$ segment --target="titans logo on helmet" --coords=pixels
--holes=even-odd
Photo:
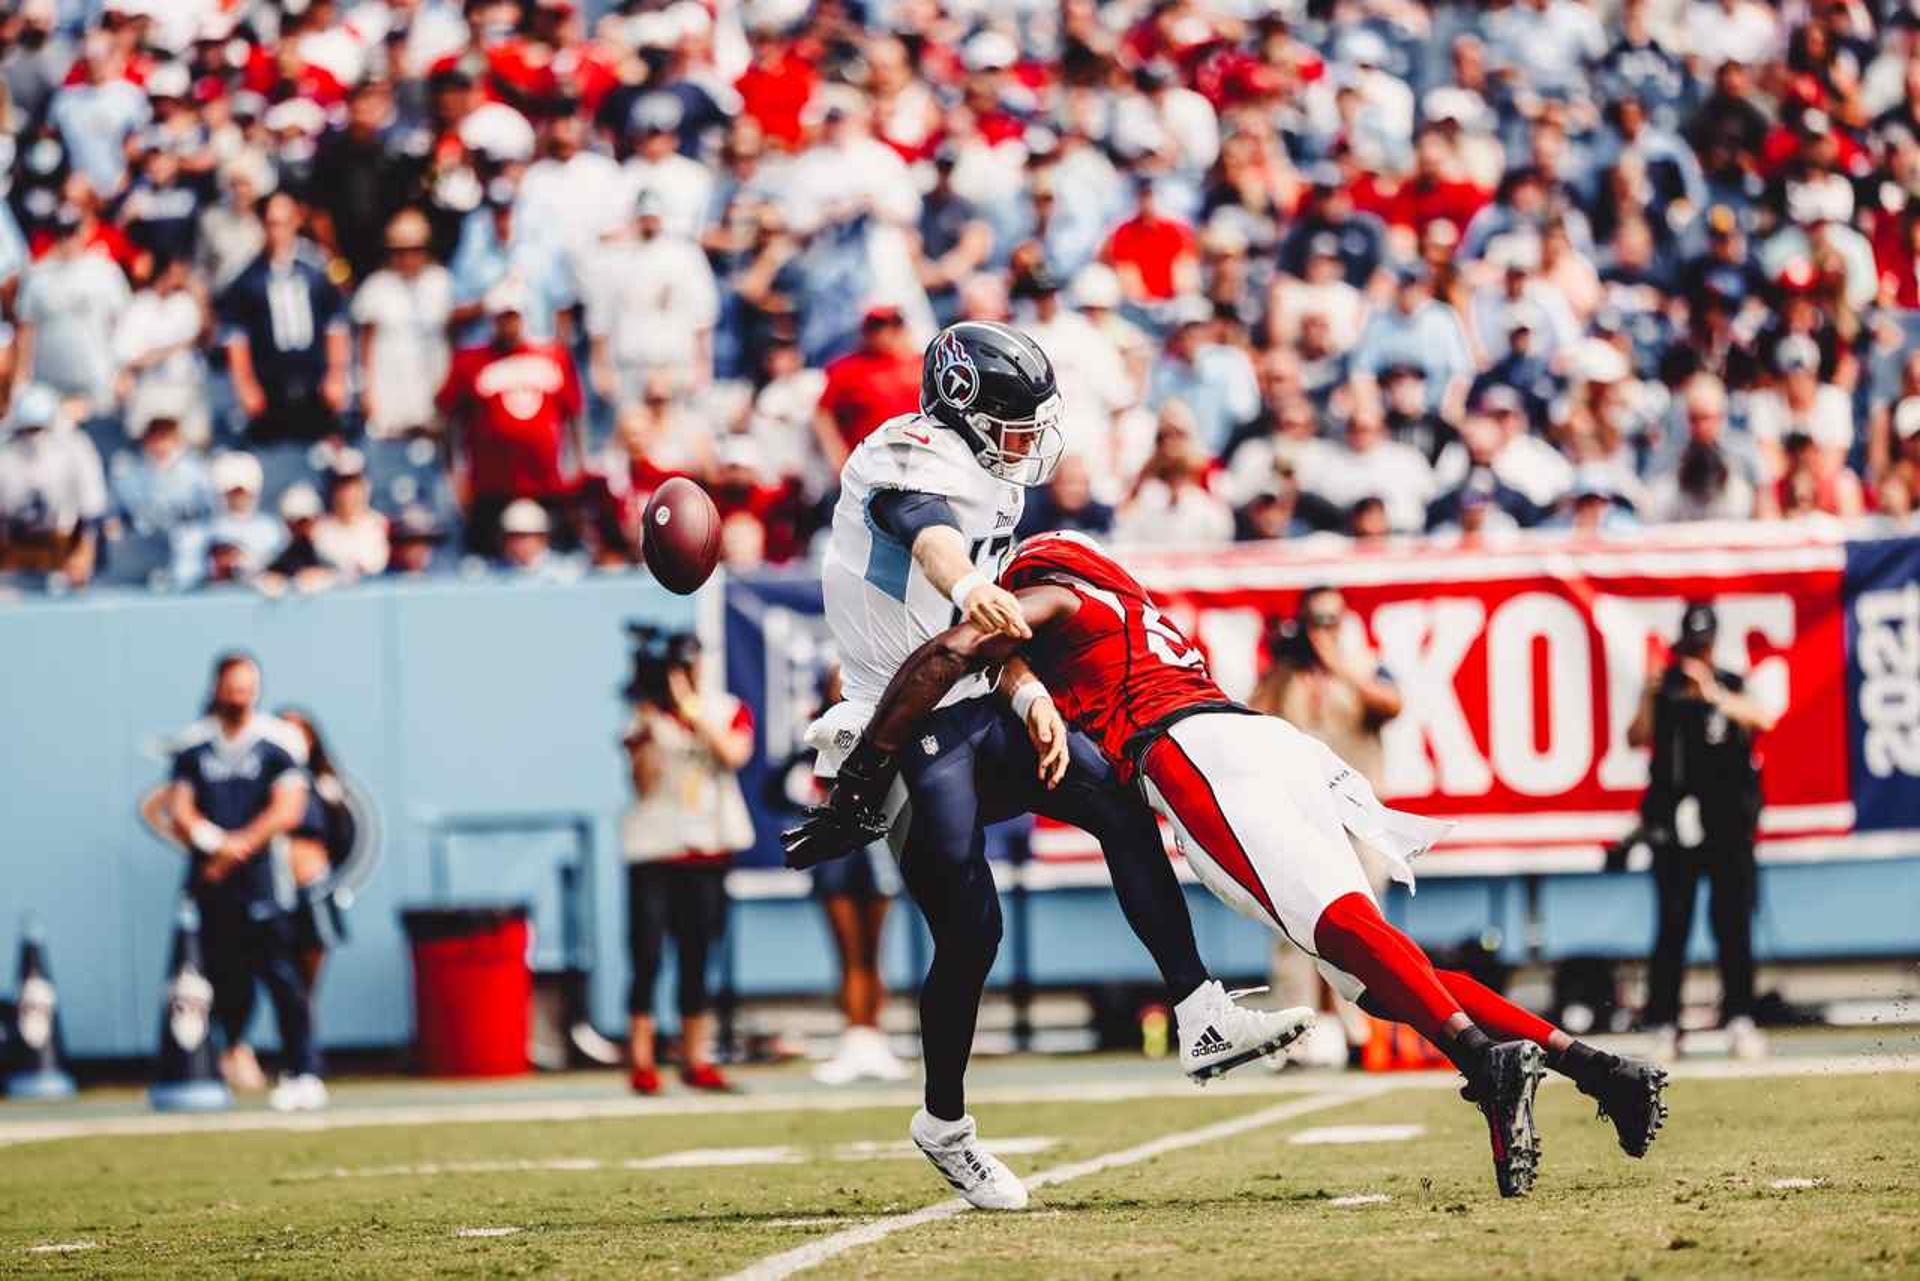
[[[950,329],[941,335],[934,345],[931,357],[934,363],[935,383],[943,400],[954,409],[966,409],[979,395],[980,381],[978,370],[956,333]]]

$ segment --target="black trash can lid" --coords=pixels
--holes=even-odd
[[[426,941],[488,934],[510,923],[528,920],[531,908],[526,903],[461,903],[403,908],[400,913],[403,928],[411,941]]]

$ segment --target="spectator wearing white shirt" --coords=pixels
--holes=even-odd
[[[766,358],[766,382],[754,397],[747,418],[746,431],[757,447],[768,471],[781,478],[798,480],[803,493],[810,502],[819,500],[837,483],[818,447],[812,426],[827,379],[824,370],[806,366],[797,345],[790,339],[779,339],[770,344]]]
[[[1093,491],[1099,500],[1111,502],[1125,490],[1125,479],[1121,474],[1114,417],[1133,403],[1133,388],[1118,345],[1084,316],[1061,302],[1059,283],[1043,264],[1025,281],[1025,291],[1033,296],[1033,316],[1021,327],[1047,353],[1053,364],[1063,403],[1061,427],[1066,440],[1065,453],[1079,456],[1088,467]]]
[[[552,238],[566,256],[577,278],[584,278],[603,238],[621,228],[632,213],[633,190],[618,164],[608,156],[584,148],[586,125],[577,114],[554,113],[542,121],[542,157],[529,166],[521,177],[513,218],[523,234]]]
[[[148,418],[129,418],[129,432],[139,440],[138,452],[121,451],[114,456],[109,470],[114,512],[134,535],[166,534],[183,525],[205,521],[214,513],[215,495],[205,459],[187,447],[179,424],[180,409],[155,397],[146,401]]]
[[[1768,5],[1752,0],[1698,0],[1688,8],[1684,26],[1688,52],[1708,70],[1717,69],[1722,63],[1733,62],[1750,67],[1765,63],[1779,48],[1781,41],[1777,16]]]
[[[1334,232],[1320,232],[1309,240],[1303,278],[1280,276],[1274,282],[1268,324],[1274,341],[1282,346],[1293,346],[1307,317],[1317,314],[1326,316],[1329,347],[1336,352],[1347,352],[1358,339],[1367,309],[1365,296],[1345,279],[1345,264],[1340,255],[1340,237]]]
[[[1385,506],[1388,522],[1394,532],[1419,532],[1425,525],[1427,503],[1436,491],[1433,469],[1419,450],[1389,438],[1382,413],[1370,405],[1356,407],[1347,419],[1343,442],[1303,451],[1295,470],[1302,490],[1344,510],[1351,510],[1361,499],[1379,498]]]
[[[157,260],[152,284],[133,296],[114,329],[114,356],[119,367],[118,392],[130,421],[151,418],[150,403],[165,404],[188,441],[202,448],[210,437],[210,416],[206,390],[206,368],[200,345],[208,333],[211,315],[207,299],[194,280],[185,259]]]
[[[390,552],[388,519],[372,507],[365,460],[358,450],[348,449],[337,452],[329,469],[325,511],[316,519],[312,535],[315,548],[324,560],[349,576],[372,576],[385,572]]]
[[[215,296],[225,291],[265,248],[265,230],[256,206],[261,197],[270,191],[274,180],[267,164],[256,152],[246,151],[226,163],[220,171],[220,184],[226,199],[205,209],[200,215],[194,260],[195,269]]]
[[[8,424],[8,437],[0,449],[0,569],[62,576],[75,587],[90,582],[95,564],[99,521],[107,514],[107,495],[101,459],[88,437],[62,420],[59,396],[47,386],[29,385],[17,393]]]
[[[431,430],[436,418],[433,396],[443,381],[451,359],[447,325],[453,308],[453,281],[448,271],[430,258],[430,226],[420,211],[407,209],[394,216],[385,232],[388,264],[368,277],[351,301],[350,316],[358,330],[357,356],[362,411],[368,435],[385,440]]]
[[[643,189],[635,201],[634,237],[604,249],[584,282],[594,390],[618,408],[636,403],[650,372],[669,372],[682,387],[704,386],[712,377],[712,331],[718,316],[719,295],[708,260],[696,243],[664,232],[664,208],[658,194]]]
[[[644,190],[654,193],[661,201],[663,229],[668,235],[688,240],[700,239],[713,199],[713,173],[707,166],[678,152],[678,133],[684,112],[678,100],[665,92],[641,96],[632,107],[630,131],[637,140],[637,147],[622,169],[634,195]]]
[[[1794,434],[1807,435],[1825,458],[1836,467],[1843,464],[1855,436],[1852,401],[1842,388],[1820,380],[1820,351],[1814,340],[1798,333],[1780,341],[1774,356],[1780,376],[1776,387],[1750,395],[1747,406],[1747,428],[1775,476],[1783,472],[1785,439]]]
[[[131,296],[123,273],[110,257],[91,248],[79,209],[64,204],[55,216],[58,238],[48,253],[26,269],[16,304],[16,380],[42,383],[63,397],[84,402],[89,412],[106,408],[112,402],[115,380],[114,335]]]
[[[1551,444],[1528,431],[1523,401],[1512,388],[1496,385],[1485,389],[1463,427],[1462,438],[1447,445],[1435,460],[1434,473],[1437,487],[1448,491],[1461,484],[1476,467],[1484,464],[1503,485],[1518,493],[1538,512],[1554,507],[1566,493],[1573,480],[1573,464]]]
[[[177,526],[173,532],[173,574],[177,585],[186,587],[198,584],[217,564],[231,571],[222,581],[251,579],[273,561],[284,547],[286,533],[281,522],[259,508],[263,479],[260,461],[248,453],[228,452],[216,456],[211,465],[212,484],[218,496],[218,508],[206,523]]]
[[[1126,546],[1208,546],[1229,544],[1234,536],[1233,510],[1206,487],[1211,457],[1201,441],[1193,414],[1177,399],[1161,405],[1153,451],[1140,473],[1141,479],[1131,499],[1123,505],[1114,523],[1113,542]]]

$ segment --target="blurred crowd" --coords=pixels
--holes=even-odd
[[[1028,527],[1081,527],[1124,543],[1203,544],[1319,533],[1367,544],[1420,534],[1470,546],[1538,526],[1606,539],[1652,524],[1713,518],[1913,524],[1920,448],[1920,19],[1910,0],[1061,0],[586,0],[19,0],[0,21],[0,391],[0,568],[21,583],[255,584],[273,590],[480,566],[545,577],[634,563],[640,506],[663,476],[698,477],[721,506],[726,562],[742,567],[806,557],[845,453],[882,421],[917,404],[919,351],[940,325],[962,318],[1006,319],[1034,334],[1059,367],[1071,454],[1029,508]]]

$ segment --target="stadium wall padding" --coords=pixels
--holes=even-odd
[[[263,660],[268,706],[297,703],[319,714],[338,759],[379,802],[386,841],[385,859],[349,917],[353,938],[330,958],[322,983],[321,1033],[333,1045],[399,1045],[411,1035],[410,976],[397,909],[434,897],[430,820],[447,815],[582,811],[594,818],[595,1018],[606,1032],[622,1025],[625,976],[623,904],[613,819],[625,801],[625,767],[618,747],[627,618],[689,626],[697,607],[636,577],[594,578],[565,586],[460,579],[420,586],[374,585],[312,597],[271,600],[252,594],[173,596],[110,593],[17,603],[0,611],[0,994],[11,990],[20,919],[31,910],[46,927],[69,1048],[79,1056],[134,1056],[151,1050],[180,857],[148,836],[134,815],[137,797],[166,774],[162,744],[196,714],[214,654],[241,645]],[[1914,953],[1920,910],[1920,859],[1771,866],[1756,936],[1764,958]],[[1034,981],[1045,984],[1151,980],[1151,967],[1104,887],[1043,892],[1032,903]],[[834,974],[818,908],[804,899],[757,899],[735,907],[735,973],[743,994],[827,992]],[[1540,878],[1540,943],[1546,953],[1642,954],[1651,931],[1648,878],[1557,875]],[[1448,944],[1497,926],[1509,960],[1525,954],[1525,899],[1519,881],[1464,877],[1426,880],[1414,900],[1396,892],[1391,911],[1428,943]],[[553,870],[567,843],[556,835],[463,843],[451,888],[480,897],[536,897],[542,958],[554,959]],[[1204,955],[1219,973],[1244,978],[1265,972],[1265,935],[1197,889],[1188,890]],[[913,913],[895,912],[887,950],[890,983],[911,984]],[[1695,957],[1709,956],[1703,911],[1696,923]],[[255,1022],[262,1045],[273,1045],[270,1018]],[[1008,979],[1010,948],[1003,948],[995,981]]]

